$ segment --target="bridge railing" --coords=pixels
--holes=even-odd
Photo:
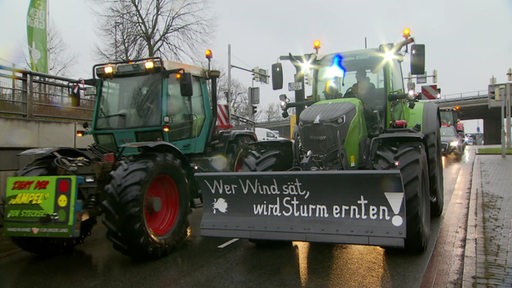
[[[40,73],[8,67],[0,65],[0,117],[12,117],[30,119],[41,119],[71,121],[86,121],[91,120],[94,106],[95,92],[95,87],[86,87],[83,85],[78,85],[81,90],[81,96],[79,100],[79,105],[72,105],[73,97],[70,96],[74,83],[79,83],[79,79],[73,79]]]
[[[441,99],[444,100],[457,99],[461,99],[466,98],[464,99],[473,98],[480,98],[485,97],[489,94],[487,90],[477,90],[475,91],[471,91],[456,93],[445,94],[441,94]]]

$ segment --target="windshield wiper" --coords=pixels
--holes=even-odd
[[[116,114],[104,115],[100,117],[103,118],[107,118],[120,117],[124,118],[126,117],[126,113],[114,113]]]

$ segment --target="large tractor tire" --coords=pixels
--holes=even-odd
[[[119,167],[111,173],[111,182],[106,187],[106,199],[103,203],[105,216],[103,221],[107,228],[107,236],[113,243],[113,247],[122,253],[135,259],[156,259],[167,255],[184,242],[187,235],[188,221],[187,217],[190,211],[189,200],[189,184],[180,160],[170,153],[145,153],[134,161],[121,163]]]
[[[81,223],[81,235],[77,238],[31,237],[12,237],[10,240],[22,249],[28,252],[43,256],[52,256],[71,252],[75,246],[83,242],[86,237],[90,235],[93,227],[96,223],[95,217],[92,217]],[[19,176],[39,176],[58,175],[58,170],[54,162],[55,157],[45,157],[36,160],[28,165],[21,171],[19,172]]]
[[[280,151],[272,150],[263,152],[251,151],[247,154],[240,171],[260,172],[265,171],[275,171],[276,165],[278,163],[278,159],[281,155]],[[270,248],[287,246],[291,246],[291,241],[277,240],[253,239],[249,239],[250,243],[251,242],[259,248]],[[289,159],[290,162],[294,160]]]
[[[248,144],[254,142],[250,137],[244,136],[240,136],[242,137],[238,137],[228,145],[227,154],[228,162],[229,164],[228,171],[240,171],[243,166],[243,162],[246,156],[248,149]]]
[[[444,204],[444,189],[442,156],[442,152],[440,134],[438,130],[436,130],[427,134],[426,140],[428,148],[429,179],[430,187],[430,198],[431,216],[438,217],[442,215]]]
[[[406,207],[406,231],[405,249],[411,252],[422,252],[427,248],[430,235],[430,201],[428,168],[426,155],[423,144],[419,143],[407,143],[400,146],[395,157],[396,161],[398,161],[405,191]]]
[[[427,155],[429,170],[430,198],[431,216],[438,217],[443,213],[444,200],[443,173],[442,152],[440,129],[441,122],[440,118],[440,114],[438,106],[430,102],[426,102],[424,105],[423,120],[422,129],[425,136],[425,144],[427,148]]]
[[[279,161],[277,160],[280,155],[279,151],[272,150],[260,153],[256,151],[249,151],[246,156],[239,171],[249,171],[253,172],[270,171],[274,171],[274,165]]]

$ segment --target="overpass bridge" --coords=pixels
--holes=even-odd
[[[68,147],[85,148],[92,140],[90,136],[83,138],[75,137],[77,128],[81,128],[83,122],[90,120],[92,116],[94,97],[93,91],[88,91],[82,87],[83,97],[79,99],[73,99],[70,94],[71,85],[78,82],[77,80],[17,69],[0,65],[0,129],[1,133],[0,142],[0,172],[17,170],[19,165],[17,154],[23,150],[36,147]],[[78,100],[79,106],[73,107],[72,102]],[[0,173],[0,184],[4,182]],[[2,184],[0,190],[4,188]]]
[[[440,99],[434,101],[438,104],[440,108],[452,108],[456,106],[460,107],[459,119],[464,120],[483,119],[484,141],[485,144],[501,144],[501,125],[502,121],[501,108],[501,102],[495,100],[490,98],[487,90],[483,91],[466,92],[458,94],[452,94],[444,96]]]

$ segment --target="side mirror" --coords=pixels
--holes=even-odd
[[[84,82],[85,85],[92,86],[96,87],[97,85],[98,79],[94,78],[89,78],[91,79],[85,79]]]
[[[272,65],[272,84],[273,90],[277,90],[282,89],[283,85],[283,79],[282,64],[280,63],[276,63]]]
[[[412,75],[423,75],[425,72],[425,45],[423,44],[413,44],[411,47],[411,59],[410,63],[411,65],[410,70]]]
[[[180,89],[181,95],[185,97],[189,97],[193,95],[193,93],[192,78],[191,73],[185,72],[183,73],[182,74],[180,80]]]

